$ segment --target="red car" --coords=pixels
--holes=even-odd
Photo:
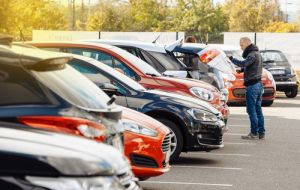
[[[146,115],[124,107],[122,120],[125,127],[124,137],[125,149],[125,153],[126,157],[130,160],[133,172],[140,180],[144,180],[148,178],[164,174],[170,170],[169,162],[170,156],[170,145],[171,141],[170,132],[168,128],[161,123],[150,117]],[[139,127],[143,127],[144,129],[152,131],[155,135],[150,136],[149,132],[145,131],[148,135],[136,133],[136,129]]]
[[[71,53],[93,58],[119,70],[126,75],[137,81],[145,87],[149,89],[157,89],[165,91],[177,93],[198,98],[206,101],[210,103],[223,114],[224,120],[227,121],[229,113],[229,110],[226,104],[221,99],[221,95],[220,91],[211,85],[194,79],[183,79],[163,76],[152,67],[140,59],[124,50],[113,46],[95,43],[79,42],[28,42],[32,45],[47,50]]]
[[[236,80],[230,82],[226,82],[227,88],[228,86],[229,94],[228,103],[234,104],[235,103],[245,103],[246,99],[245,100],[246,92],[246,88],[243,83],[244,83],[244,74],[242,73],[236,73],[235,76],[236,76]],[[264,91],[262,101],[262,105],[265,106],[271,106],[273,103],[275,99],[276,95],[276,85],[273,77],[271,73],[265,69],[263,69],[262,80],[264,88]]]

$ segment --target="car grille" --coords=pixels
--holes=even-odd
[[[170,150],[171,140],[171,133],[170,133],[166,135],[163,141],[162,146],[162,151],[165,153],[169,151]]]
[[[130,157],[131,160],[134,166],[144,167],[151,168],[158,168],[158,165],[154,159],[147,157],[135,154],[131,154]]]
[[[234,89],[233,91],[233,95],[238,98],[245,98],[245,89]]]
[[[246,94],[246,90],[244,89],[234,89],[233,91],[233,95],[238,98],[245,98]],[[274,89],[272,88],[264,88],[264,92],[263,97],[269,97],[274,95]]]

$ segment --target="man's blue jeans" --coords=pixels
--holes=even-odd
[[[263,115],[261,106],[262,102],[263,86],[261,82],[260,82],[253,85],[247,86],[246,89],[246,102],[247,112],[249,116],[251,124],[251,133],[254,135],[260,134],[264,134],[265,133],[264,122],[264,117]]]

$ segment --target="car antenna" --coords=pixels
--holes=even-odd
[[[151,42],[154,44],[156,44],[157,40],[160,38],[161,34],[160,34],[154,39],[155,40]]]

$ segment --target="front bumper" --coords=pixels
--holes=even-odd
[[[299,82],[297,81],[276,81],[276,89],[279,91],[288,91],[294,88],[298,88],[299,84]]]
[[[189,137],[190,141],[189,144],[191,145],[188,147],[188,151],[190,151],[207,150],[205,151],[222,148],[224,147],[223,138],[223,134],[224,134],[226,130],[226,126],[224,122],[225,121],[220,120],[214,123],[210,122],[203,123],[199,123],[200,127],[200,128],[199,132],[195,133]]]
[[[169,150],[165,149],[166,146],[169,147],[169,145],[164,145],[164,141],[166,137],[166,133],[162,131],[159,132],[157,137],[152,137],[134,133],[125,130],[124,136],[125,134],[125,153],[126,157],[130,160],[133,172],[135,176],[141,179],[162,175],[170,170],[169,160],[169,156],[168,152]]]
[[[246,102],[246,88],[242,87],[244,88],[234,88],[230,90],[230,94],[228,102],[229,104],[232,103],[241,103]],[[276,95],[276,91],[274,87],[272,86],[264,86],[264,91],[262,99],[265,100],[274,100]]]

